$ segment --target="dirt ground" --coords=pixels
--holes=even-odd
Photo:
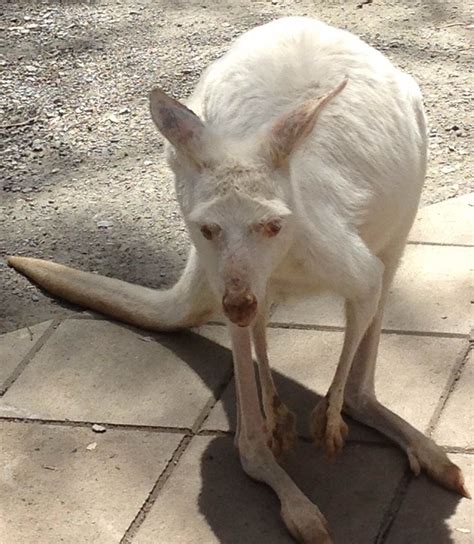
[[[37,256],[154,287],[170,285],[176,278],[187,255],[187,237],[174,200],[172,178],[163,161],[161,140],[148,115],[147,94],[155,83],[178,98],[188,96],[205,66],[221,55],[237,35],[252,27],[285,15],[312,15],[358,34],[415,77],[424,92],[430,123],[430,167],[422,199],[423,205],[468,192],[473,181],[472,128],[473,64],[472,54],[473,14],[466,1],[392,1],[372,0],[323,1],[297,0],[239,1],[169,1],[149,0],[9,2],[2,1],[0,48],[1,91],[0,96],[1,173],[0,183],[0,333],[71,312],[71,308],[49,298],[5,265],[5,257],[10,254]]]

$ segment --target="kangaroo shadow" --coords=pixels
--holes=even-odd
[[[300,488],[320,509],[328,520],[335,544],[362,544],[380,541],[389,532],[395,508],[401,492],[407,485],[409,493],[415,488],[415,500],[411,503],[410,516],[414,526],[407,528],[408,540],[387,540],[391,543],[411,542],[431,544],[454,542],[444,521],[451,517],[461,497],[439,487],[422,475],[413,482],[404,453],[377,433],[347,418],[350,428],[348,441],[342,454],[334,461],[328,462],[322,452],[316,449],[309,439],[306,429],[308,414],[322,396],[280,372],[273,372],[282,399],[298,416],[300,441],[281,463]],[[201,478],[201,489],[198,501],[200,511],[219,542],[226,544],[244,544],[255,542],[266,544],[293,543],[280,518],[278,499],[267,486],[254,482],[244,474],[233,446],[233,433],[215,436],[209,430],[194,438],[194,446],[201,449],[200,466],[190,478]],[[189,330],[172,336],[159,335],[158,342],[163,343],[187,364],[207,383],[209,379],[209,355],[216,364],[231,364],[231,352],[226,348]],[[231,429],[235,428],[235,396],[233,380],[223,392],[215,409],[223,409]],[[220,395],[214,384],[211,388],[216,399]],[[419,515],[412,515],[415,508]]]

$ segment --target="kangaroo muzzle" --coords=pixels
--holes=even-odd
[[[252,322],[257,312],[257,300],[254,294],[247,288],[228,288],[225,293],[222,300],[223,309],[226,316],[235,324],[241,327],[246,327]]]

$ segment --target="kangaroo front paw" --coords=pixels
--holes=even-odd
[[[267,420],[267,443],[276,458],[280,457],[283,453],[293,447],[297,439],[296,426],[296,417],[276,396],[273,403],[270,421]]]
[[[345,439],[348,433],[348,427],[342,418],[340,411],[332,408],[326,396],[318,404],[313,411],[311,417],[311,433],[318,447],[324,447],[328,457],[332,457],[341,451],[344,445]]]

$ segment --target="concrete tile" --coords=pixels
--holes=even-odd
[[[39,543],[58,544],[68,542],[79,544],[117,544],[143,503],[180,442],[182,435],[134,431],[108,430],[103,434],[97,434],[88,429],[32,424],[0,423],[0,456],[2,467],[0,482],[1,542],[11,544]],[[96,449],[89,451],[85,447],[94,442],[98,443]]]
[[[202,409],[222,383],[228,379],[232,365],[230,352],[194,333],[154,336],[105,321],[80,319],[64,322],[5,395],[2,402],[47,419],[63,419],[148,425],[191,427]]]
[[[471,283],[470,270],[474,261],[474,252],[473,248],[430,246],[408,246],[398,277],[397,276],[389,298],[386,318],[384,322],[384,327],[405,330],[469,334],[472,324],[472,311],[470,300]]]
[[[409,240],[414,242],[469,245],[474,245],[474,193],[446,200],[420,209],[409,236]]]
[[[471,289],[470,270],[474,261],[474,252],[473,248],[423,245],[409,245],[406,249],[404,258],[391,290],[385,314],[384,323],[385,328],[407,331],[469,334],[472,323],[472,315],[469,294]],[[326,295],[321,298],[314,296],[296,302],[290,301],[279,306],[272,316],[272,322],[295,324],[344,326],[343,302],[340,297]]]
[[[439,443],[445,445],[467,448],[474,448],[474,402],[473,398],[474,384],[474,358],[471,350],[462,373],[449,397],[441,415],[440,420],[435,430],[434,439]]]
[[[12,332],[6,334],[0,335],[0,387],[32,348],[35,344],[50,325],[52,321],[47,321],[29,328],[25,328]]]
[[[281,323],[293,325],[295,324],[325,326],[345,327],[344,308],[344,299],[336,294],[325,292],[318,295],[314,295],[301,298],[291,298],[286,301],[276,305],[271,318],[271,323]]]
[[[422,431],[426,428],[447,382],[452,368],[467,342],[463,339],[427,337],[387,334],[382,336],[376,378],[377,397],[392,410]],[[269,329],[269,354],[274,370],[274,375],[282,400],[297,414],[300,434],[308,436],[308,416],[319,399],[326,393],[332,379],[342,345],[343,334],[338,332],[327,332],[279,329]],[[231,382],[202,427],[213,430],[227,430],[235,428],[235,405],[234,386]],[[380,435],[356,423],[351,426],[350,440],[380,440]],[[206,331],[202,327],[201,334],[211,336],[214,330]]]
[[[406,543],[427,544],[472,544],[474,531],[474,512],[473,501],[461,497],[438,486],[430,481],[424,474],[412,481],[398,514],[385,542],[389,544],[402,544]],[[454,454],[449,457],[462,468],[468,487],[471,491],[474,487],[474,455]]]
[[[270,489],[251,480],[243,473],[230,437],[195,437],[174,471],[164,486],[134,540],[134,544],[148,544],[161,542],[169,544],[228,543],[290,544],[294,542],[287,532],[279,516],[279,502]],[[404,458],[393,448],[352,445],[334,463],[329,463],[308,444],[301,443],[285,468],[310,499],[314,501],[328,519],[335,544],[345,544],[354,542],[373,542],[382,519],[405,467]]]

